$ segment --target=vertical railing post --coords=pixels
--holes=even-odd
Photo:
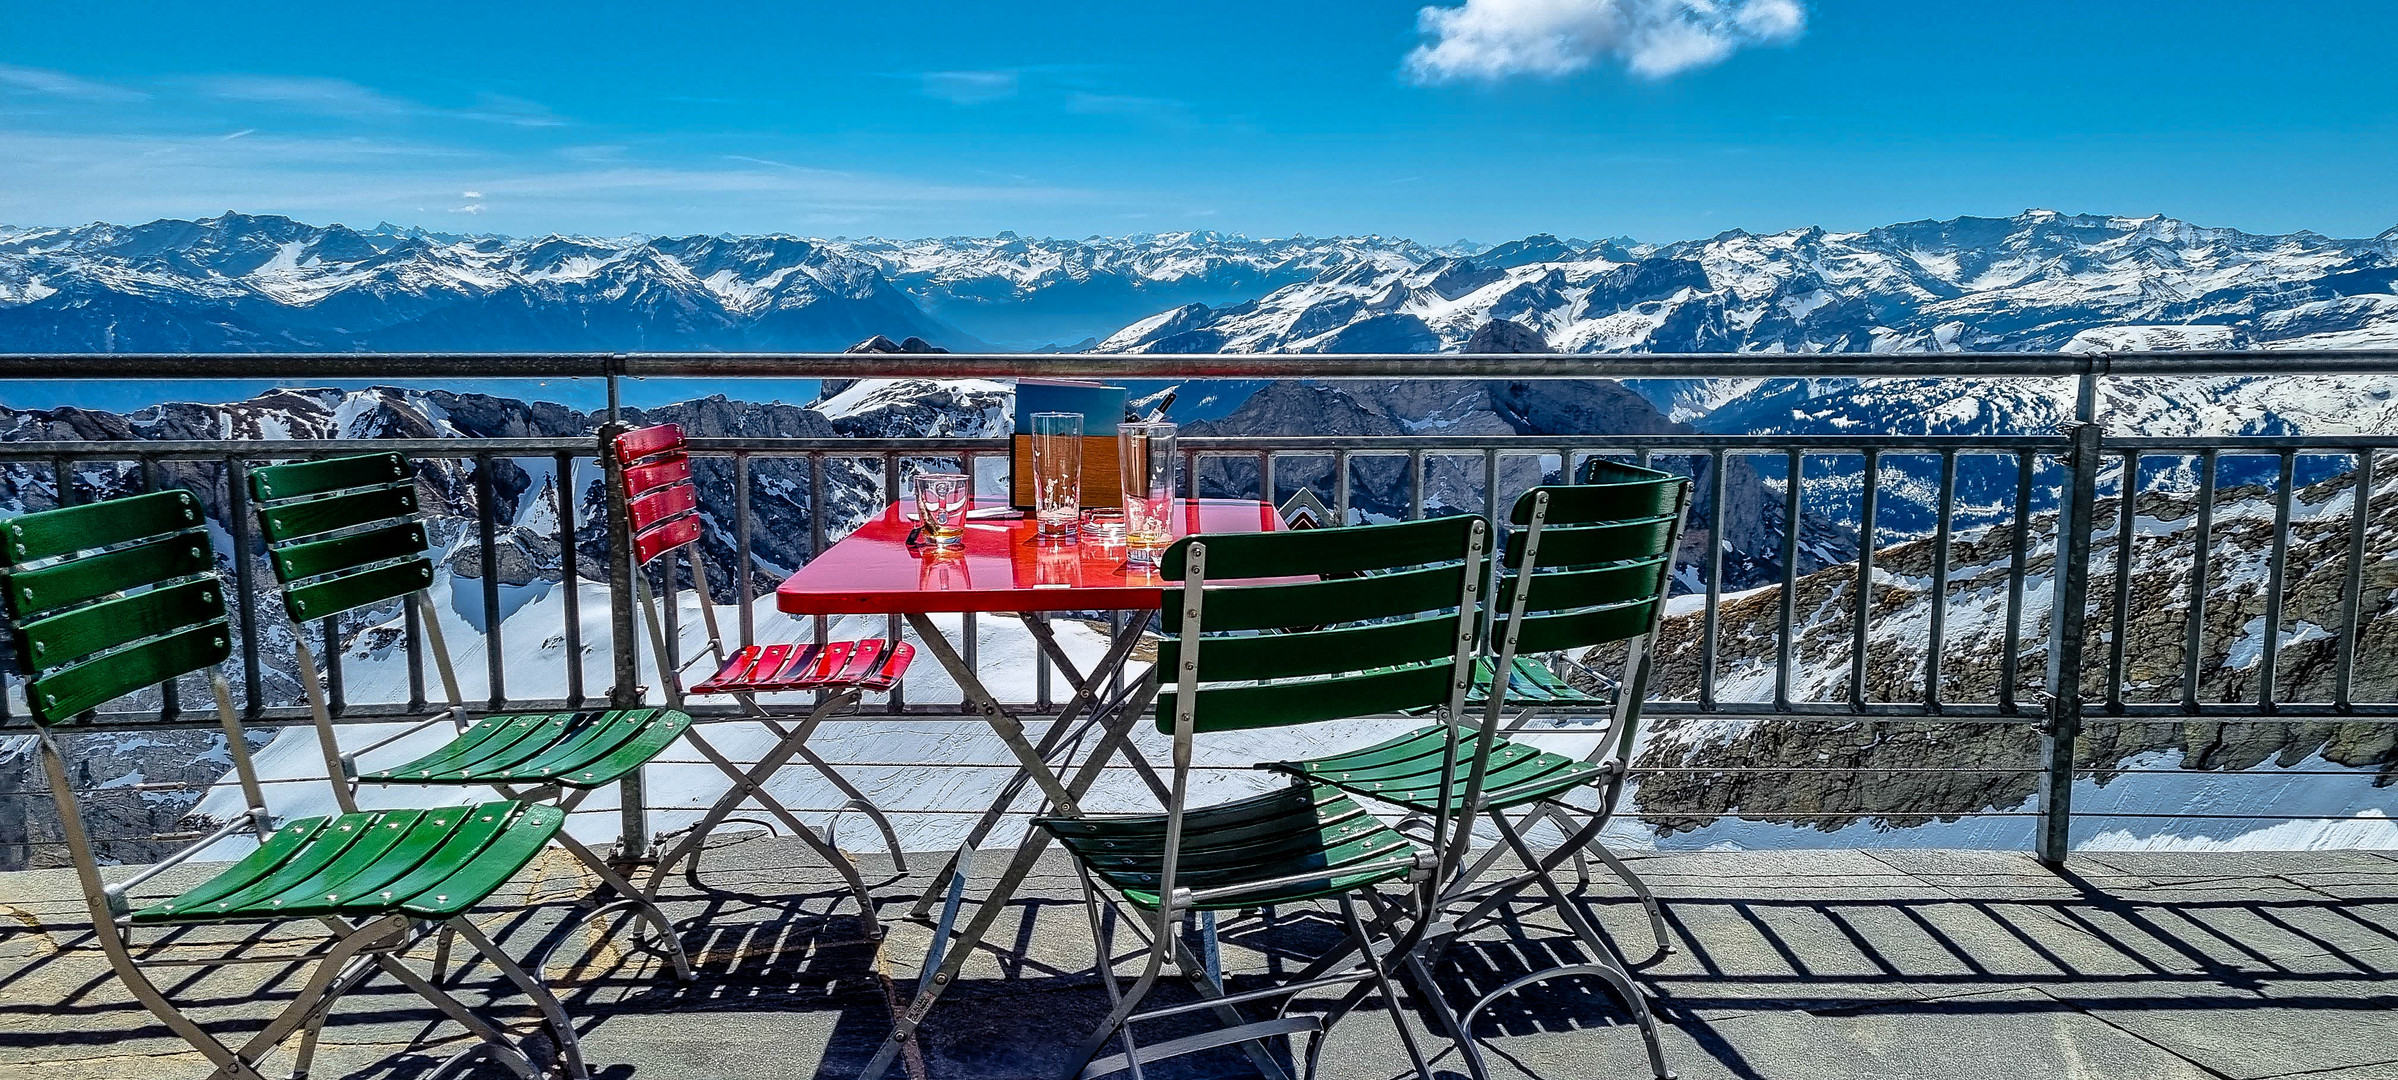
[[[629,428],[619,420],[612,419],[600,428],[598,453],[606,487],[607,568],[614,677],[608,695],[609,708],[622,709],[640,707],[647,693],[639,681],[633,587],[633,566],[624,472],[613,451],[614,440]],[[648,845],[643,769],[636,768],[620,781],[621,836],[616,855],[621,862],[640,858]]]
[[[2065,428],[2073,444],[2067,456],[2067,483],[2059,509],[2046,686],[2047,712],[2043,735],[2043,762],[2036,843],[2038,859],[2051,868],[2062,867],[2069,849],[2076,744],[2081,730],[2082,693],[2081,682],[2093,513],[2098,473],[2102,467],[2101,446],[2103,430],[2095,421],[2095,374],[2083,375],[2077,421]]]

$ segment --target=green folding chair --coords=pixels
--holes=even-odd
[[[1488,992],[1457,1017],[1456,1035],[1480,1077],[1479,1054],[1469,1034],[1475,1016],[1498,998],[1530,984],[1570,974],[1597,975],[1617,991],[1642,1028],[1655,1074],[1669,1076],[1653,1017],[1612,946],[1555,880],[1555,871],[1571,858],[1588,883],[1583,853],[1594,855],[1624,880],[1644,905],[1659,951],[1671,950],[1659,905],[1646,883],[1598,840],[1622,796],[1649,670],[1648,643],[1660,621],[1689,495],[1688,478],[1597,460],[1582,484],[1534,488],[1513,505],[1484,653],[1464,712],[1481,716],[1474,752],[1461,761],[1446,753],[1455,727],[1439,723],[1369,747],[1314,760],[1275,763],[1265,767],[1434,818],[1450,815],[1488,819],[1502,840],[1467,867],[1463,842],[1444,852],[1442,902],[1456,939],[1528,888],[1540,887],[1594,960],[1539,969]],[[1505,738],[1544,714],[1595,715],[1605,722],[1595,750],[1580,760]],[[1622,642],[1626,660],[1610,701],[1559,678],[1535,654],[1560,654]],[[1568,840],[1543,854],[1527,838],[1528,826],[1544,816],[1558,822]],[[1491,885],[1480,880],[1505,855],[1514,854],[1524,869]],[[1576,807],[1564,797],[1583,788],[1596,789],[1594,808]],[[1409,964],[1427,986],[1430,955],[1417,955]],[[1502,726],[1503,710],[1519,702],[1523,711]]]
[[[1335,530],[1189,537],[1167,550],[1161,572],[1181,585],[1166,594],[1155,677],[1168,684],[1159,697],[1158,726],[1173,737],[1171,796],[1165,814],[1039,818],[1077,860],[1111,1012],[1066,1067],[1063,1077],[1110,1075],[1202,1049],[1239,1043],[1264,1074],[1280,1076],[1271,1041],[1307,1033],[1306,1072],[1312,1077],[1329,1029],[1377,988],[1420,1077],[1431,1072],[1406,1022],[1384,956],[1408,956],[1424,931],[1440,840],[1427,847],[1385,825],[1340,791],[1305,779],[1264,795],[1198,808],[1185,805],[1197,736],[1420,709],[1461,710],[1470,680],[1485,561],[1486,524],[1463,517]],[[1332,899],[1355,941],[1373,941],[1357,899],[1370,904],[1389,947],[1359,949],[1356,966],[1234,994],[1183,947],[1179,926],[1184,916]],[[1149,946],[1144,970],[1126,990],[1113,970],[1112,919],[1103,918],[1096,878],[1145,930]],[[1227,1027],[1150,1044],[1136,1041],[1132,1025],[1211,1008]],[[1138,1011],[1170,960],[1190,978],[1202,1001]],[[1342,985],[1350,989],[1324,1015],[1289,1015],[1292,994]],[[1286,999],[1273,1017],[1252,1021],[1238,1006],[1274,998]],[[1386,898],[1377,886],[1410,882],[1412,897]],[[1093,1060],[1120,1035],[1124,1052]],[[1444,751],[1454,762],[1464,740],[1447,738]]]
[[[259,1062],[295,1035],[293,1076],[307,1075],[322,1027],[337,1000],[380,971],[416,993],[478,1037],[438,1072],[485,1053],[528,1080],[539,1070],[511,1037],[407,965],[404,953],[438,928],[466,941],[536,1003],[569,1075],[587,1076],[573,1030],[559,1004],[531,974],[496,947],[468,916],[558,834],[565,815],[556,808],[504,801],[433,809],[394,809],[273,823],[220,665],[231,656],[231,636],[213,544],[196,497],[177,490],[19,516],[5,525],[5,595],[27,699],[65,839],[90,908],[96,940],[132,996],[212,1062],[217,1078],[264,1080]],[[207,674],[247,813],[114,885],[103,882],[57,740],[85,710],[198,671]],[[274,956],[276,963],[314,962],[293,1001],[237,1048],[212,1035],[169,1000],[144,969],[213,968],[262,960],[239,952],[199,959],[156,954],[181,928],[212,923],[271,924],[317,923],[330,939],[310,956]],[[155,876],[245,832],[260,842],[252,852],[181,895],[138,906],[131,894]],[[163,938],[136,945],[139,931],[164,930]]]
[[[310,704],[328,772],[349,782],[335,785],[340,807],[349,813],[357,784],[486,787],[510,798],[570,813],[593,793],[635,772],[684,735],[692,719],[681,711],[661,707],[472,715],[460,690],[429,588],[434,578],[426,526],[419,518],[414,466],[400,454],[386,452],[260,468],[250,474],[250,487],[284,606],[296,626],[397,599],[413,609],[434,660],[448,707],[392,737],[350,752],[338,745],[327,694],[304,634],[294,634],[300,680]],[[679,981],[693,978],[688,958],[671,924],[648,896],[631,885],[614,867],[563,829],[553,838],[621,898],[581,913],[584,920],[627,911],[652,925]],[[435,751],[388,767],[360,771],[362,757],[444,722],[453,725],[457,736]],[[546,969],[546,953],[534,972]]]

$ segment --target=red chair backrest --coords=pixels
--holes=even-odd
[[[684,437],[679,425],[667,424],[633,430],[614,439],[613,450],[624,471],[628,517],[637,564],[645,564],[659,556],[700,539],[703,530]]]

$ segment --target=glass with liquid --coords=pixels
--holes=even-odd
[[[922,542],[937,548],[960,548],[964,543],[965,517],[970,499],[970,478],[964,474],[948,473],[920,473],[913,478],[913,489]]]
[[[1048,412],[1032,414],[1031,421],[1031,458],[1037,539],[1069,539],[1075,536],[1081,496],[1084,417],[1081,413]]]
[[[1172,523],[1177,453],[1177,425],[1160,421],[1119,424],[1120,471],[1126,527],[1127,564],[1150,567],[1173,538]]]

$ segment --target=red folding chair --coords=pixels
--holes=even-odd
[[[668,701],[680,709],[688,697],[720,695],[732,698],[748,718],[768,728],[779,742],[746,769],[706,741],[695,726],[685,738],[732,780],[732,787],[691,827],[659,836],[657,845],[666,852],[658,860],[647,887],[652,896],[667,874],[688,858],[692,875],[709,834],[747,803],[764,810],[813,847],[845,878],[875,936],[882,934],[874,904],[853,861],[838,846],[835,831],[841,814],[856,809],[876,824],[899,871],[907,869],[894,830],[877,806],[806,743],[824,720],[856,706],[866,693],[887,691],[900,681],[915,654],[913,645],[877,638],[817,643],[759,643],[728,651],[713,605],[704,560],[695,549],[687,558],[709,649],[678,663],[646,572],[652,563],[666,560],[661,581],[669,604],[676,594],[670,554],[700,542],[705,531],[684,436],[678,424],[639,428],[616,437],[611,448],[623,471],[635,563],[634,590],[643,611]],[[795,757],[804,760],[847,799],[820,835],[766,791],[765,782]],[[756,700],[760,693],[817,692],[820,700],[805,713],[778,713]],[[682,683],[685,668],[712,656],[716,673],[686,688]],[[736,819],[772,830],[774,823],[755,818]]]

